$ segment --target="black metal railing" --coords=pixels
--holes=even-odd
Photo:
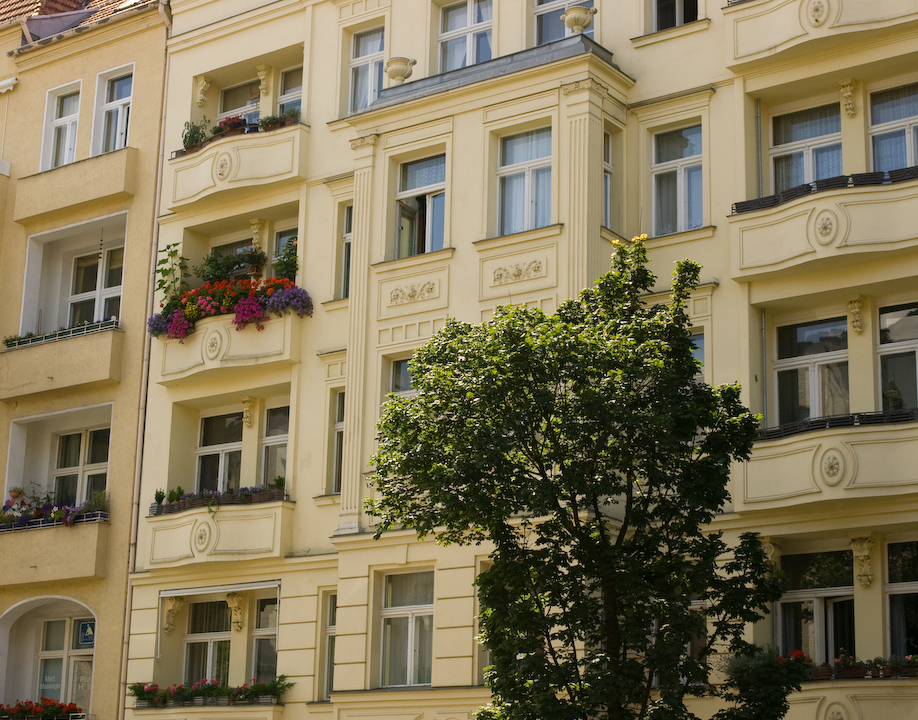
[[[756,440],[765,440],[776,439],[816,430],[873,425],[893,424],[918,421],[918,409],[904,409],[899,410],[857,413],[824,417],[811,418],[770,428],[760,428],[757,433]]]
[[[732,207],[733,214],[740,214],[775,207],[798,198],[814,193],[851,187],[874,186],[901,182],[918,179],[918,165],[894,170],[862,173],[839,176],[823,179],[786,189],[776,194],[754,199],[735,202]]]
[[[79,336],[91,334],[107,330],[112,330],[120,328],[120,321],[116,318],[92,323],[88,323],[69,328],[38,335],[28,334],[21,336],[7,338],[4,342],[7,348],[11,349]]]

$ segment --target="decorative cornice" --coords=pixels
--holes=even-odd
[[[369,135],[350,140],[350,149],[355,150],[364,146],[376,146],[378,141],[378,133]]]
[[[562,94],[566,96],[573,93],[592,90],[598,91],[601,95],[610,95],[610,88],[594,78],[578,81],[561,87]]]

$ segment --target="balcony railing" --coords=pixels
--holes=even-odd
[[[895,170],[844,175],[823,179],[789,188],[779,193],[760,198],[735,202],[732,207],[733,214],[739,214],[776,207],[801,197],[814,193],[851,187],[877,186],[887,184],[891,184],[918,179],[918,165]]]
[[[117,318],[80,325],[70,328],[37,335],[30,333],[25,335],[6,338],[4,343],[8,349],[43,343],[51,341],[86,335],[107,330],[120,329],[120,324]]]
[[[755,440],[768,440],[781,438],[816,430],[859,426],[892,424],[918,421],[918,409],[904,409],[891,411],[858,413],[823,417],[811,418],[771,428],[762,428],[758,430]]]

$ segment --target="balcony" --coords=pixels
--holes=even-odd
[[[233,705],[231,706],[179,706],[172,708],[152,708],[148,709],[136,708],[132,711],[135,717],[147,720],[210,720],[282,720],[284,716],[284,705]]]
[[[169,209],[176,209],[221,192],[233,191],[286,181],[305,179],[306,168],[305,159],[307,126],[298,124],[268,132],[248,133],[216,140],[196,152],[184,154],[169,161],[167,173],[172,175],[171,199],[167,200]]]
[[[68,527],[62,524],[42,521],[31,521],[28,525],[16,527],[6,526],[0,533],[0,551],[4,556],[3,585],[8,586],[37,583],[58,583],[69,580],[81,580],[105,577],[105,568],[110,529],[107,513],[95,513]]]
[[[898,415],[888,417],[882,413],[868,413],[812,420],[807,431],[780,438],[781,428],[765,430],[759,437],[773,437],[756,441],[749,461],[743,464],[740,474],[742,491],[736,499],[736,511],[781,507],[833,500],[865,500],[871,498],[918,493],[918,473],[914,461],[918,438],[918,417],[907,411]]]
[[[793,693],[788,697],[790,709],[786,717],[798,720],[811,720],[841,718],[905,718],[912,720],[917,717],[914,710],[918,696],[918,683],[912,679],[902,678],[877,679],[832,680],[805,683],[801,691]],[[901,709],[911,707],[911,711]]]
[[[176,567],[195,563],[246,560],[262,558],[283,558],[290,550],[294,503],[282,499],[267,503],[206,506],[189,509],[176,513],[147,517],[152,538],[149,562],[151,567]]]
[[[197,320],[194,332],[183,340],[162,340],[162,363],[159,384],[167,386],[175,385],[190,378],[200,380],[203,374],[209,377],[227,376],[256,367],[260,368],[292,364],[299,361],[301,319],[295,315],[289,314],[263,322],[265,328],[260,331],[251,326],[237,332],[233,323],[233,315],[222,315]]]
[[[780,273],[789,269],[814,269],[814,264],[830,267],[861,262],[878,253],[906,250],[918,246],[918,236],[912,218],[918,216],[918,168],[907,168],[889,173],[865,173],[828,179],[786,190],[778,195],[734,203],[734,215],[730,216],[732,259],[731,277],[742,282]]]
[[[842,48],[852,40],[851,34],[876,30],[918,19],[918,7],[910,0],[889,0],[878,2],[807,0],[792,2],[785,0],[731,0],[723,12],[728,24],[727,65],[732,66],[763,60],[776,56],[787,57],[805,52],[825,51],[830,48]]]
[[[15,341],[14,345],[0,354],[0,400],[9,401],[32,395],[79,387],[83,388],[104,383],[120,381],[124,336],[115,322],[108,321],[88,326]]]
[[[130,147],[79,161],[57,168],[19,179],[16,185],[14,215],[15,222],[25,223],[72,211],[81,206],[130,198],[134,195],[137,179],[138,149]]]

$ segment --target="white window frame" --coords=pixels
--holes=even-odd
[[[250,677],[258,679],[257,670],[258,655],[257,648],[260,641],[274,641],[275,663],[276,664],[280,604],[278,596],[274,594],[270,596],[255,596],[251,634],[252,642],[252,659]],[[273,602],[275,606],[274,617],[274,624],[266,627],[259,627],[260,614],[258,605],[264,601]],[[263,680],[270,682],[274,677],[269,678],[265,677]]]
[[[814,152],[837,145],[840,156],[842,151],[841,142],[841,132],[830,133],[797,141],[779,144],[775,143],[775,121],[779,118],[799,112],[816,109],[831,105],[839,105],[839,118],[841,113],[841,109],[839,103],[830,102],[787,112],[772,114],[770,128],[769,164],[771,179],[771,193],[777,193],[777,172],[775,164],[778,159],[799,153],[803,155],[804,178],[803,183],[810,183],[817,180],[815,171]]]
[[[341,238],[340,242],[339,271],[338,299],[344,299],[349,297],[351,277],[352,238],[353,230],[353,201],[345,205],[343,209]]]
[[[230,453],[236,452],[240,453],[240,465],[245,431],[243,427],[243,438],[236,442],[203,446],[204,420],[213,417],[227,417],[233,415],[242,415],[242,411],[237,412],[221,413],[199,417],[199,422],[195,464],[195,488],[198,493],[202,493],[201,480],[201,457],[215,455],[219,456],[216,492],[224,493],[228,490],[226,481],[227,463],[227,458]],[[241,476],[239,480],[240,486],[242,481]]]
[[[57,485],[58,479],[74,475],[78,476],[75,492],[75,506],[91,499],[92,489],[89,480],[91,476],[105,475],[106,492],[111,449],[111,426],[104,425],[87,429],[58,433],[54,435],[53,454],[53,464],[54,468],[51,474],[51,484],[48,491],[54,499],[54,503],[58,505],[64,504],[58,497]],[[57,467],[61,438],[80,435],[79,463],[75,466]],[[90,438],[92,434],[102,430],[109,430],[109,450],[105,461],[93,463],[89,462]]]
[[[321,699],[328,700],[333,691],[334,679],[337,611],[337,592],[333,592],[326,595],[323,647],[323,669],[322,686],[319,694]]]
[[[548,42],[540,42],[539,33],[540,16],[554,14],[557,18],[572,6],[593,8],[594,0],[548,0],[540,5],[540,0],[535,0],[534,5],[533,41],[535,46],[545,45]],[[594,16],[594,20],[582,34],[593,39],[596,16]],[[575,33],[564,25],[564,38],[569,37]]]
[[[73,313],[74,305],[90,301],[94,301],[93,321],[87,321],[82,324],[95,323],[110,319],[117,320],[117,315],[106,316],[105,312],[106,302],[115,298],[119,300],[118,314],[121,314],[120,303],[123,282],[124,250],[124,245],[118,245],[111,247],[105,248],[99,252],[77,255],[72,258],[70,280],[67,302],[67,328],[76,327],[77,323],[73,322]],[[97,270],[96,287],[91,290],[79,293],[75,292],[74,286],[78,267],[78,262],[94,255],[97,259]],[[112,268],[113,255],[121,250],[121,275],[119,284],[108,287],[105,286],[109,270]]]
[[[41,170],[49,170],[69,164],[75,161],[76,146],[79,123],[79,116],[82,87],[82,81],[76,81],[48,90],[46,96],[45,125],[41,164]],[[58,100],[75,94],[78,99],[76,112],[67,116],[57,117]],[[57,129],[61,129],[65,137],[64,143],[65,147],[63,162],[57,162],[55,156],[55,137]]]
[[[334,421],[332,425],[332,441],[331,445],[332,453],[330,467],[329,494],[340,494],[342,486],[342,473],[344,442],[345,420],[345,401],[346,395],[345,390],[343,388],[332,391],[332,404]]]
[[[389,391],[395,395],[406,396],[417,394],[417,390],[414,386],[413,379],[409,373],[409,378],[411,378],[411,384],[409,388],[405,389],[396,389],[396,379],[400,373],[400,368],[404,366],[407,372],[407,364],[410,360],[411,356],[403,358],[397,358],[392,360],[391,365],[391,370],[389,387]]]
[[[271,275],[276,275],[273,260],[285,247],[290,240],[294,240],[298,242],[298,228],[295,224],[283,229],[276,229],[273,238],[273,246],[272,251],[269,255],[269,263]],[[295,281],[295,278],[290,279]]]
[[[686,10],[685,6],[686,0],[673,0],[676,13],[675,24],[661,27],[661,15],[659,7],[661,0],[652,0],[653,6],[653,28],[655,32],[670,29],[674,27],[678,27],[688,23],[697,21],[700,17],[702,0],[697,0],[695,18],[686,18]]]
[[[497,185],[497,235],[503,235],[526,231],[550,225],[552,208],[549,208],[547,224],[539,225],[536,220],[538,212],[534,195],[532,178],[533,172],[548,167],[549,171],[549,184],[554,182],[552,162],[554,145],[554,134],[550,125],[521,133],[513,133],[502,136],[499,141],[498,156],[498,166],[496,171]],[[549,130],[551,147],[548,154],[528,161],[504,165],[500,164],[503,151],[504,143],[514,138],[544,129]],[[507,178],[520,174],[524,175],[524,202],[525,206],[524,221],[524,227],[519,231],[504,232],[504,222],[506,210],[503,206],[502,195],[503,181]],[[549,196],[553,198],[553,189]]]
[[[69,616],[65,618],[50,618],[42,621],[40,644],[38,654],[38,670],[36,674],[35,696],[40,697],[45,694],[41,691],[42,675],[42,665],[44,660],[62,659],[60,702],[66,704],[73,701],[74,696],[73,679],[73,661],[89,659],[93,664],[93,682],[95,669],[94,658],[94,646],[89,648],[73,648],[74,642],[74,627],[77,622],[90,621],[95,622],[95,618]],[[43,650],[48,623],[63,621],[65,630],[62,650]],[[88,711],[88,707],[81,710]]]
[[[97,76],[92,140],[91,145],[93,156],[118,150],[128,146],[130,127],[130,115],[132,106],[134,63],[100,73]],[[107,101],[109,89],[112,83],[129,76],[132,78],[132,91],[128,97],[117,100]],[[106,138],[105,133],[106,117],[111,113],[115,114],[116,137],[115,146],[111,148],[106,148]]]
[[[817,665],[826,662],[831,664],[841,648],[835,648],[833,641],[833,625],[834,619],[831,603],[854,600],[854,586],[837,587],[787,591],[777,604],[775,615],[777,637],[776,643],[781,653],[785,655],[798,648],[784,647],[784,619],[782,605],[798,602],[813,602],[814,643],[815,651],[812,658]]]
[[[446,245],[446,154],[441,154],[399,164],[399,190],[395,196],[396,206],[396,258],[412,257],[443,249]],[[442,157],[444,178],[443,182],[422,186],[403,188],[402,183],[403,169],[413,164]],[[438,198],[442,198],[442,216],[443,226],[439,228],[443,247],[434,248],[430,246],[435,231],[433,207]],[[401,251],[401,224],[403,215],[413,218],[413,237],[408,239],[412,247],[403,255]],[[426,213],[423,232],[417,221],[418,210],[412,207],[408,202],[424,197]]]
[[[884,385],[882,361],[884,356],[912,354],[916,370],[916,382],[918,382],[918,338],[886,343],[882,342],[882,337],[877,337],[877,374],[879,407],[885,411],[886,391]],[[883,310],[888,310],[911,307],[918,311],[918,303],[912,302],[896,303],[884,304],[878,307],[878,336],[883,331],[879,320]],[[900,408],[889,408],[890,412]]]
[[[491,19],[474,24],[476,0],[462,0],[458,2],[445,4],[439,8],[438,19],[438,62],[439,72],[442,73],[485,62],[493,58],[493,12],[498,0],[492,0],[491,11]],[[458,68],[446,68],[446,45],[449,41],[461,38],[466,38],[466,48],[465,63]],[[463,27],[449,31],[444,31],[443,26],[445,10],[466,5],[466,23]],[[488,32],[488,41],[491,53],[487,59],[483,60],[475,55],[475,38],[483,32]]]
[[[385,29],[383,25],[352,34],[350,39],[351,43],[350,59],[348,65],[348,103],[349,113],[356,113],[367,109],[377,98],[379,93],[382,89],[382,71],[385,49]],[[382,32],[382,48],[379,52],[358,56],[357,54],[359,41],[361,37],[377,32]],[[368,67],[367,98],[356,98],[356,75],[361,67]]]
[[[191,632],[191,605],[213,602],[226,602],[225,600],[219,599],[208,600],[201,598],[188,605],[186,632],[183,644],[183,654],[182,677],[193,684],[202,678],[193,679],[188,677],[189,669],[189,646],[193,644],[207,643],[206,669],[203,677],[214,679],[214,662],[215,658],[214,643],[224,641],[230,643],[230,653],[233,649],[231,640],[232,624],[226,631],[194,633]]]
[[[899,654],[894,647],[895,641],[893,636],[892,617],[892,595],[918,595],[918,581],[891,582],[889,568],[889,544],[916,543],[916,540],[909,540],[901,540],[887,541],[885,558],[886,562],[885,568],[886,572],[884,590],[886,606],[886,621],[887,647],[890,655],[897,655],[901,658],[905,653]]]
[[[244,86],[259,85],[260,82],[256,77],[221,89],[219,102],[220,110],[217,116],[217,123],[230,117],[240,116],[249,124],[256,124],[259,122],[261,97],[259,93],[254,100],[251,100],[245,105],[229,109],[224,109],[224,99],[227,92]]]
[[[269,406],[265,408],[264,422],[264,433],[262,439],[261,457],[262,461],[262,483],[266,487],[273,482],[276,476],[269,476],[268,471],[268,455],[269,449],[281,447],[288,448],[289,436],[290,405],[278,404]],[[282,434],[267,436],[268,425],[268,418],[271,411],[282,409],[286,407],[288,411],[288,432]],[[285,464],[285,480],[288,471]]]
[[[800,422],[822,417],[823,399],[819,379],[819,373],[824,366],[837,364],[843,362],[847,365],[849,348],[828,352],[823,352],[778,359],[778,328],[812,325],[835,320],[846,320],[845,316],[835,316],[809,322],[789,323],[783,323],[775,328],[775,338],[773,368],[775,408],[779,426],[781,415],[779,377],[780,372],[805,368],[808,373],[808,379],[810,410],[809,416],[793,422]],[[850,375],[848,392],[850,412]]]
[[[301,76],[301,84],[295,89],[285,93],[281,92],[277,99],[277,115],[283,115],[286,109],[290,109],[284,106],[295,103],[302,116],[302,87],[303,79]],[[284,79],[288,73],[294,72],[298,70],[304,75],[304,67],[301,66],[284,69],[280,74],[280,81],[279,89],[283,91],[284,85]]]
[[[398,687],[429,686],[430,682],[418,682],[415,658],[416,652],[415,621],[423,617],[431,617],[431,644],[433,633],[433,615],[434,609],[433,602],[426,604],[387,607],[385,603],[385,585],[391,575],[385,575],[383,579],[383,600],[380,615],[380,687]],[[394,618],[407,618],[408,622],[406,669],[407,684],[403,685],[393,685],[385,683],[385,674],[387,650],[386,635],[386,620]],[[426,571],[420,570],[413,574],[431,573],[433,583],[433,570]],[[431,587],[431,595],[435,597],[434,590],[435,586]],[[431,661],[433,660],[431,651]]]
[[[613,198],[613,176],[614,168],[612,162],[612,134],[604,131],[603,136],[603,225],[610,230],[612,226]]]
[[[701,122],[674,129],[654,133],[651,145],[652,161],[651,169],[654,228],[654,236],[657,237],[700,228],[704,226],[705,204],[704,157],[704,127]],[[688,130],[698,127],[701,146],[696,154],[663,162],[657,162],[657,136],[667,134],[671,132]],[[660,175],[676,172],[676,229],[658,228],[660,200],[657,187],[657,179]],[[701,177],[700,185],[701,199],[701,219],[698,225],[689,225],[689,212],[686,173],[700,167]]]
[[[904,88],[914,87],[918,94],[918,83],[907,83],[905,84],[872,92],[870,96],[870,112],[869,143],[872,169],[876,170],[876,162],[874,141],[876,137],[892,132],[903,131],[905,135],[906,147],[906,163],[903,167],[909,167],[918,166],[918,114],[904,118],[875,125],[873,118],[873,97],[882,92]]]

